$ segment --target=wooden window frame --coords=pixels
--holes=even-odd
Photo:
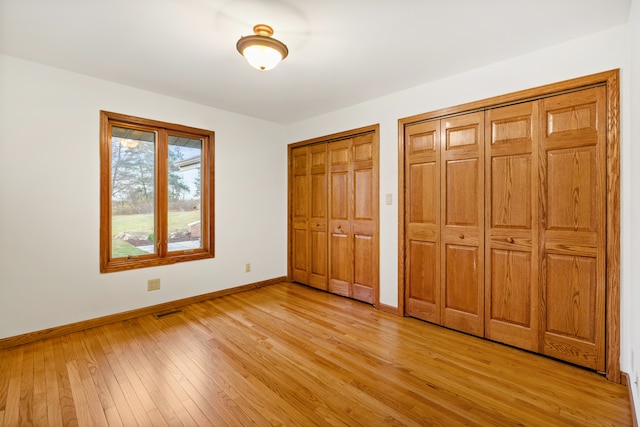
[[[212,131],[100,110],[100,273],[106,273],[166,265],[182,262],[214,258],[214,133]],[[158,141],[156,152],[156,168],[155,181],[156,185],[155,212],[156,242],[158,250],[153,254],[116,258],[112,258],[111,203],[112,194],[111,181],[112,126],[119,126],[142,129],[156,132]],[[201,233],[201,248],[189,250],[168,251],[167,199],[168,195],[166,173],[168,165],[166,160],[169,132],[202,140],[201,201],[202,220]]]

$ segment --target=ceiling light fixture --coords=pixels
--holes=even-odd
[[[241,37],[236,44],[237,50],[246,58],[250,65],[259,70],[263,71],[273,69],[281,61],[286,58],[288,54],[288,50],[287,46],[278,40],[271,37],[273,34],[273,30],[269,25],[259,24],[253,27],[254,35]]]
[[[121,138],[119,138],[119,141],[122,146],[123,144],[123,146],[131,149],[137,147],[139,143],[139,141],[137,140]]]

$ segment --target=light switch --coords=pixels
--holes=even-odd
[[[386,196],[386,205],[392,205],[392,195],[391,193],[387,193]]]

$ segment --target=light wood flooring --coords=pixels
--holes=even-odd
[[[387,314],[361,303],[295,284],[283,283],[187,306],[182,313],[159,319],[147,316],[0,351],[0,426],[44,425],[85,426],[224,426],[273,425],[296,426],[479,425],[502,426],[524,425],[621,426],[632,424],[627,388],[580,368],[411,319]]]

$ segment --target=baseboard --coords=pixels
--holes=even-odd
[[[397,307],[395,307],[387,305],[380,303],[379,306],[379,310],[384,312],[400,316],[400,313]]]
[[[638,427],[634,401],[632,389],[633,382],[631,380],[629,376],[626,372],[621,372],[622,378],[622,384],[627,386],[630,401],[632,418],[632,423],[633,427]]]
[[[259,282],[244,285],[232,288],[155,305],[129,311],[55,327],[6,338],[0,339],[0,350],[45,339],[57,337],[71,333],[130,319],[160,312],[173,310],[187,305],[246,291],[287,281],[287,277],[283,276]]]

